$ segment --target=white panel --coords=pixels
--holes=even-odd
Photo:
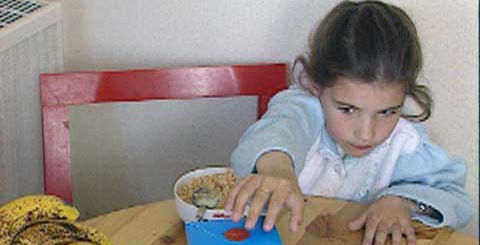
[[[103,104],[72,106],[70,112],[70,124],[72,167],[74,191],[74,203],[85,217],[145,202],[172,198],[173,183],[180,174],[192,168],[214,164],[229,164],[230,154],[245,130],[256,118],[256,98],[248,97],[236,97],[234,98],[211,98],[205,99]],[[238,111],[245,111],[241,115]]]

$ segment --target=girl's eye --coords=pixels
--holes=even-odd
[[[391,110],[387,110],[380,112],[381,114],[387,116],[387,117],[392,116],[398,113],[397,109],[393,109]]]
[[[353,114],[355,112],[355,108],[353,107],[339,107],[338,110],[344,114],[348,114],[346,115]]]

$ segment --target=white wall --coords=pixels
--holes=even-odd
[[[291,62],[297,54],[304,50],[309,32],[319,18],[339,0],[269,0],[259,1],[253,0],[231,1],[196,0],[155,1],[99,0],[95,1],[77,0],[64,0],[65,71],[144,68],[148,67],[271,62]],[[433,139],[452,153],[465,158],[469,168],[467,182],[467,190],[473,198],[476,212],[472,224],[464,230],[478,237],[478,15],[478,2],[474,0],[442,1],[389,0],[407,9],[417,23],[425,56],[425,68],[421,78],[432,87],[436,106],[433,115],[428,124]]]
[[[251,0],[235,1],[198,1],[186,0],[164,1],[116,1],[112,0],[100,1],[71,1],[66,1],[65,12],[66,21],[65,32],[66,69],[74,70],[83,69],[109,69],[174,65],[257,62],[268,61],[290,61],[302,49],[306,34],[319,14],[323,14],[335,1],[318,1],[314,4],[309,1],[255,1]]]

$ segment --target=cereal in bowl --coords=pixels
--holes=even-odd
[[[234,186],[236,184],[237,180],[232,170],[228,169],[226,172],[201,176],[195,178],[190,182],[186,184],[179,187],[177,193],[180,198],[187,203],[192,204],[192,197],[195,191],[202,187],[207,188],[213,190],[220,195],[220,199],[215,209],[224,209],[224,202],[230,191]]]

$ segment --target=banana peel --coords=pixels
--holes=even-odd
[[[75,207],[68,205],[58,197],[47,195],[28,195],[11,201],[0,207],[0,245],[17,245],[40,244],[50,245],[59,244],[75,244],[79,243],[86,244],[108,245],[112,244],[104,234],[90,227],[85,226],[75,222],[79,216],[79,212]]]
[[[46,221],[44,222],[40,222],[34,223],[16,234],[11,243],[12,245],[37,244],[53,245],[60,244],[73,244],[79,242],[84,242],[88,244],[103,245],[111,244],[106,236],[93,228],[78,224],[64,221]]]

